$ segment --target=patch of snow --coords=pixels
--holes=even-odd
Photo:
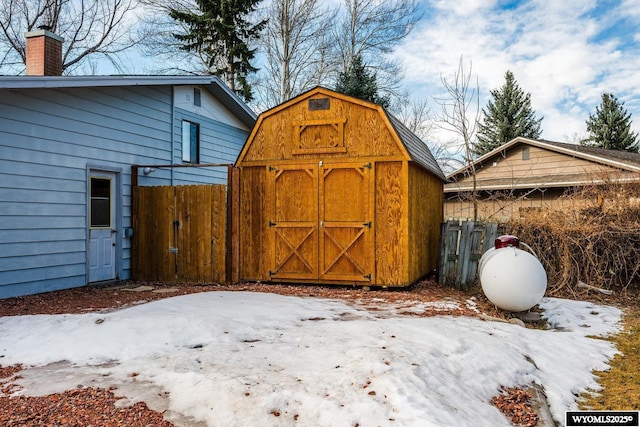
[[[563,420],[565,410],[576,410],[575,394],[597,385],[591,370],[604,369],[617,350],[609,341],[589,338],[618,332],[621,313],[615,308],[574,301],[546,298],[540,304],[553,330],[534,330],[499,322],[489,322],[471,318],[444,316],[421,318],[393,314],[411,307],[380,304],[385,316],[341,301],[246,292],[212,292],[173,297],[108,313],[0,317],[0,354],[3,365],[19,363],[33,367],[22,372],[23,394],[42,394],[65,390],[80,384],[86,386],[119,387],[116,392],[135,402],[143,399],[152,409],[167,410],[166,416],[178,425],[229,426],[263,425],[330,426],[377,425],[415,426],[474,425],[481,418],[487,425],[508,426],[509,422],[489,401],[500,392],[500,386],[521,386],[536,382],[543,385],[555,420]],[[415,304],[415,311],[427,308],[425,303]]]

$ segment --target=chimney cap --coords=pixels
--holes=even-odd
[[[37,28],[41,30],[51,31],[52,27],[50,25],[44,24],[37,27]]]
[[[41,36],[46,36],[56,40],[60,42],[64,42],[64,39],[60,36],[46,29],[38,29],[40,30],[36,30],[24,33],[25,38],[29,38]]]

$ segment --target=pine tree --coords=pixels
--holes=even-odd
[[[525,93],[518,85],[511,71],[507,71],[505,75],[505,83],[500,89],[490,91],[493,99],[488,102],[487,109],[482,110],[483,119],[482,123],[478,123],[477,142],[473,153],[479,156],[492,150],[518,136],[532,138],[538,138],[541,133],[541,122],[543,118],[536,118],[531,105],[531,97],[529,93]]]
[[[389,97],[381,97],[378,93],[377,78],[375,74],[369,73],[363,63],[360,55],[356,55],[351,65],[346,72],[341,72],[335,87],[336,91],[381,105],[386,108],[390,103]]]
[[[171,9],[169,15],[186,26],[188,30],[185,34],[174,34],[175,38],[185,44],[181,48],[188,51],[194,51],[203,58],[211,74],[221,77],[231,89],[248,101],[252,100],[251,87],[247,80],[247,75],[258,70],[250,64],[255,55],[255,49],[250,49],[249,43],[259,37],[260,32],[266,23],[266,20],[253,25],[246,17],[255,10],[257,4],[262,0],[195,0],[199,10],[195,12]]]
[[[596,114],[589,114],[589,119],[586,121],[589,137],[581,142],[582,145],[622,151],[639,153],[638,134],[631,131],[631,114],[626,111],[623,106],[625,102],[619,102],[617,98],[611,93],[603,93],[601,106],[596,106]]]

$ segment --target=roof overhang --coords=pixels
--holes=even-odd
[[[640,182],[640,175],[633,176],[598,178],[594,177],[584,178],[578,177],[563,179],[555,179],[551,177],[545,180],[535,179],[537,180],[519,180],[517,181],[497,180],[493,182],[477,182],[475,189],[477,191],[493,191],[543,188],[563,188],[579,186],[611,184],[612,183],[623,184]],[[444,193],[468,192],[473,191],[473,184],[465,182],[464,184],[460,183],[448,183],[444,185]]]
[[[200,76],[196,75],[180,76],[168,76],[158,75],[156,76],[0,76],[0,89],[49,89],[72,88],[104,87],[139,86],[171,86],[194,85],[202,86],[224,105],[245,125],[250,129],[254,126],[257,116],[247,105],[216,76]]]
[[[560,146],[550,141],[539,140],[535,139],[521,137],[517,137],[476,159],[473,163],[476,166],[483,164],[493,158],[516,145],[521,143],[542,148],[574,157],[594,162],[629,171],[640,172],[640,165],[595,155],[584,151],[579,150],[580,146],[575,145],[575,149],[566,146],[572,144],[564,144],[564,146]],[[467,165],[453,172],[446,177],[449,179],[465,172],[471,167]]]

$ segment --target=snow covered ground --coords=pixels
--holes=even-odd
[[[126,402],[144,401],[155,410],[167,410],[166,415],[179,426],[422,426],[509,425],[508,421],[489,401],[500,392],[500,386],[525,386],[534,382],[544,385],[554,419],[563,420],[565,411],[576,409],[576,394],[598,386],[590,371],[605,368],[617,350],[607,341],[591,338],[617,332],[621,313],[618,309],[583,302],[546,298],[540,304],[552,330],[526,329],[516,325],[461,317],[441,316],[424,318],[399,315],[392,305],[374,312],[341,301],[245,292],[212,292],[175,297],[107,313],[76,315],[37,315],[0,318],[0,363],[4,366],[19,363],[32,367],[22,372],[20,393],[33,395],[57,392],[78,386],[117,387],[116,394],[127,396]]]

